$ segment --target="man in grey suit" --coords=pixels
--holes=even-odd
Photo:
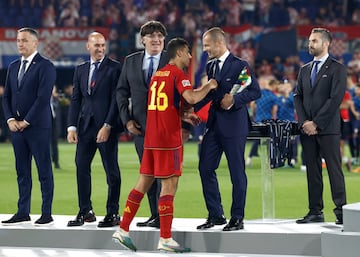
[[[140,163],[142,158],[146,121],[147,102],[149,82],[152,75],[156,70],[165,66],[168,60],[164,51],[164,41],[167,34],[165,26],[161,22],[155,21],[150,21],[141,26],[140,30],[141,40],[146,49],[128,55],[125,59],[120,77],[117,85],[116,98],[119,110],[120,117],[125,127],[134,137],[135,146]],[[158,212],[158,199],[160,191],[160,182],[156,179],[151,188],[147,193],[151,212],[150,218],[144,222],[138,222],[136,226],[141,226],[160,227]],[[131,98],[131,105],[129,106],[130,100]]]
[[[305,160],[307,173],[309,208],[308,214],[295,222],[299,224],[317,222],[324,222],[323,209],[323,199],[322,158],[326,159],[325,160],[329,176],[333,202],[335,205],[336,224],[343,224],[342,206],[346,204],[346,197],[344,177],[341,166],[340,143],[341,120],[340,115],[340,105],[345,94],[347,77],[346,67],[331,57],[328,52],[332,37],[329,31],[323,28],[314,28],[311,33],[309,39],[309,53],[314,56],[314,60],[308,63],[301,68],[298,76],[298,83],[294,93],[294,101],[295,107],[298,117],[299,127],[302,133],[300,137],[305,156]]]

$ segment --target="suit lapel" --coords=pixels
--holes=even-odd
[[[98,89],[101,85],[101,83],[100,83],[104,75],[103,76],[103,72],[105,72],[105,70],[104,68],[107,64],[108,59],[105,55],[105,57],[98,68],[98,71],[96,77],[96,83],[92,93],[94,94]],[[90,71],[90,64],[89,66],[89,73]]]
[[[133,68],[135,68],[135,71],[139,71],[140,73],[139,75],[142,79],[143,84],[147,89],[146,79],[145,74],[142,67],[143,67],[143,63],[145,54],[145,51],[141,51],[143,52],[139,55],[138,54],[139,58],[136,61],[135,66],[137,66]]]
[[[20,88],[21,88],[28,75],[34,68],[38,61],[40,56],[38,52],[31,61],[28,68],[26,70],[23,77],[20,85],[17,86]],[[18,70],[18,72],[21,67],[21,60],[20,58]],[[18,76],[18,73],[17,74]],[[17,80],[17,77],[16,78]]]
[[[225,76],[226,78],[227,71],[228,73],[231,69],[232,58],[233,58],[232,54],[228,54],[230,55],[226,58],[224,63],[220,71],[220,82]],[[239,74],[241,71],[240,69]]]
[[[80,73],[81,78],[82,76],[81,81],[86,81],[86,83],[81,83],[82,90],[87,91],[89,95],[91,94],[89,86],[90,81],[89,80],[90,67],[91,63],[89,60],[84,66],[84,71]]]

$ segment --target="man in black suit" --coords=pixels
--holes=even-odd
[[[329,48],[332,38],[330,32],[323,28],[314,28],[311,33],[309,39],[309,53],[314,56],[314,60],[304,65],[300,70],[298,77],[298,83],[294,93],[294,103],[298,117],[299,127],[302,133],[300,137],[305,156],[307,175],[308,189],[309,211],[306,216],[296,221],[297,224],[316,222],[324,222],[323,209],[323,199],[322,158],[325,159],[329,177],[333,201],[335,205],[336,224],[343,224],[342,206],[346,204],[346,197],[344,177],[341,166],[340,143],[341,120],[339,108],[346,90],[347,72],[345,66],[329,56]]]
[[[125,59],[123,67],[117,87],[116,94],[116,98],[119,110],[121,121],[129,132],[134,135],[134,143],[140,163],[142,158],[145,131],[147,103],[148,89],[148,84],[152,75],[156,70],[165,66],[168,61],[166,54],[163,50],[165,38],[167,34],[166,29],[163,24],[157,21],[149,21],[142,26],[140,30],[141,40],[146,50],[136,52],[127,56]],[[156,179],[147,194],[151,212],[151,216],[147,221],[137,223],[137,226],[141,226],[160,227],[158,211],[158,201],[160,190],[160,181]],[[129,100],[131,97],[131,105],[129,108]]]
[[[205,223],[197,226],[197,229],[207,229],[217,225],[221,225],[226,224],[216,172],[220,162],[222,154],[224,153],[228,163],[231,181],[233,186],[231,212],[231,217],[227,225],[224,226],[223,231],[230,231],[243,229],[243,223],[245,207],[247,186],[247,177],[245,171],[245,165],[244,156],[246,140],[249,131],[250,123],[247,108],[248,103],[259,98],[262,95],[257,81],[247,62],[231,54],[227,47],[225,32],[218,27],[214,27],[206,31],[203,35],[203,50],[207,52],[211,60],[206,67],[208,78],[215,78],[219,85],[217,89],[210,92],[204,101],[195,106],[195,110],[197,110],[206,104],[211,101],[206,129],[201,145],[199,168],[205,202],[208,212],[208,217]],[[245,89],[241,91],[231,92],[234,84],[243,84],[239,79],[239,74],[244,70],[247,83]]]
[[[80,226],[87,222],[92,222],[96,220],[91,201],[91,163],[97,149],[99,150],[104,168],[106,173],[106,179],[108,187],[108,197],[106,205],[106,209],[107,213],[104,219],[98,223],[98,227],[110,227],[120,224],[120,218],[118,214],[121,179],[118,163],[118,138],[119,134],[122,130],[122,126],[118,121],[118,110],[116,105],[115,92],[117,83],[121,70],[121,64],[109,58],[105,55],[106,47],[106,42],[104,36],[97,32],[93,32],[88,36],[87,49],[90,54],[90,60],[77,66],[74,75],[73,86],[73,90],[68,117],[68,133],[67,138],[69,143],[76,143],[77,145],[75,158],[77,179],[79,212],[75,219],[68,222],[68,226]]]
[[[41,217],[35,221],[35,225],[45,225],[53,223],[52,212],[52,205],[54,188],[53,173],[51,164],[50,147],[52,119],[50,105],[50,99],[53,87],[55,83],[56,75],[55,67],[51,62],[40,55],[37,51],[39,40],[37,32],[31,28],[23,28],[18,30],[17,39],[17,46],[21,57],[10,64],[6,78],[3,102],[4,113],[10,132],[15,155],[16,163],[17,179],[19,190],[18,210],[16,214],[8,220],[1,222],[5,225],[21,223],[30,221],[30,212],[32,181],[31,169],[32,161],[32,157],[34,157],[38,172],[39,180],[41,185],[42,203]]]

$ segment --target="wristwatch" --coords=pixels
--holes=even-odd
[[[103,127],[111,129],[111,125],[107,123],[104,123]]]

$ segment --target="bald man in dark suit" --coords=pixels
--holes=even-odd
[[[91,200],[91,163],[97,150],[99,150],[102,162],[106,175],[106,180],[108,188],[108,192],[106,204],[106,214],[103,220],[98,223],[98,227],[111,227],[120,224],[120,216],[118,215],[121,179],[118,163],[118,137],[123,128],[118,119],[118,110],[116,105],[115,92],[117,83],[121,70],[121,64],[111,59],[105,54],[106,50],[106,44],[105,37],[100,33],[94,32],[89,35],[86,47],[90,54],[90,60],[77,66],[74,75],[74,87],[69,110],[68,121],[68,142],[77,144],[75,161],[76,167],[79,211],[75,219],[68,222],[68,226],[80,226],[87,222],[94,222],[96,219]]]

